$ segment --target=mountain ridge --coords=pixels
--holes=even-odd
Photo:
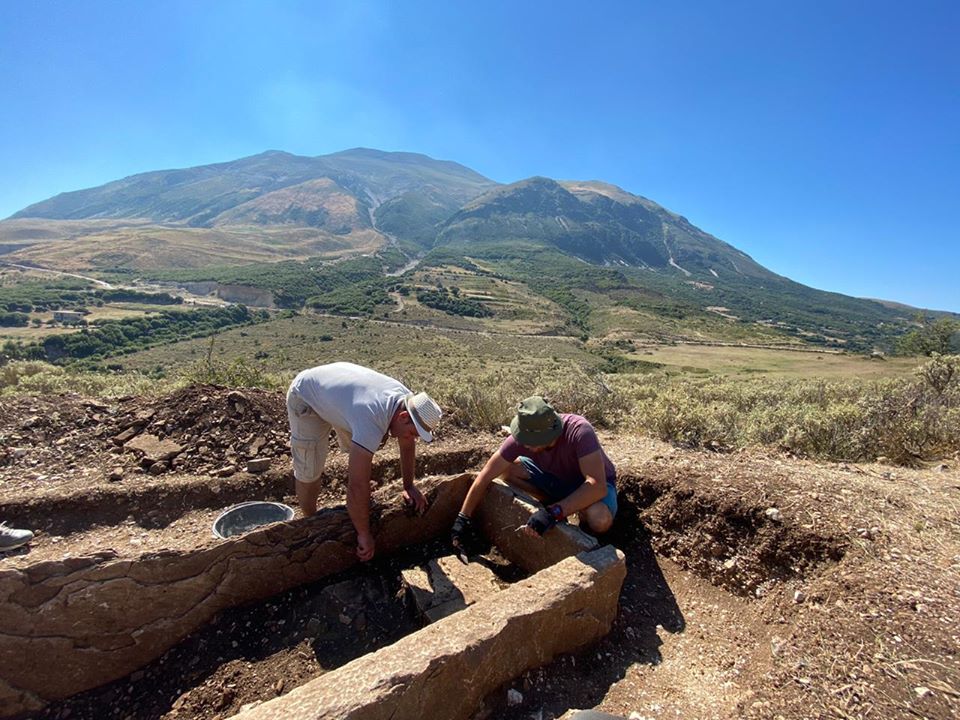
[[[207,226],[217,215],[263,194],[310,180],[327,177],[341,184],[353,184],[366,173],[370,187],[352,188],[363,196],[365,190],[370,196],[366,201],[376,205],[406,189],[428,188],[435,193],[445,191],[453,200],[460,202],[493,183],[478,173],[451,161],[436,161],[427,156],[413,153],[387,153],[366,148],[358,148],[322,156],[310,157],[273,150],[229,161],[186,168],[139,173],[92,188],[66,192],[31,205],[13,214],[9,219],[42,218],[59,220],[116,218],[147,219],[157,222],[180,222],[193,226]],[[380,175],[371,175],[379,163],[381,167]],[[385,164],[392,169],[392,174],[381,170]]]
[[[14,261],[107,271],[112,258],[125,264],[114,269],[135,273],[204,268],[217,256],[228,266],[284,260],[333,259],[392,250],[394,268],[421,257],[425,267],[449,262],[479,273],[470,258],[482,258],[490,268],[564,308],[577,332],[590,332],[592,302],[653,316],[752,323],[805,340],[810,338],[865,347],[910,325],[911,313],[903,306],[809,288],[765,268],[747,254],[650,199],[601,180],[557,180],[538,175],[502,185],[461,164],[416,153],[354,148],[311,158],[276,149],[222,163],[137,174],[93,188],[63,193],[25,208],[0,224],[0,250]],[[97,229],[107,220],[130,226],[104,232]],[[57,223],[56,234],[45,231],[44,223]],[[561,288],[550,286],[551,272]]]

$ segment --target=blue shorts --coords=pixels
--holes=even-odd
[[[548,503],[558,502],[572,493],[576,488],[551,473],[542,471],[530,457],[521,456],[517,459],[529,476],[529,482],[545,495]],[[618,504],[615,486],[609,482],[606,482],[607,492],[602,501],[609,509],[612,517],[615,517],[618,509]]]

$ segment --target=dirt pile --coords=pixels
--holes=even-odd
[[[204,473],[222,476],[244,469],[249,460],[274,458],[287,453],[287,418],[282,396],[278,393],[250,389],[234,390],[211,386],[192,386],[152,404],[121,407],[112,420],[104,424],[101,436],[108,436],[113,444],[135,454],[143,467],[156,476],[172,469],[183,472]]]
[[[224,476],[246,469],[251,460],[271,461],[288,453],[288,429],[284,400],[281,393],[250,389],[239,390],[203,385],[191,386],[164,397],[131,397],[105,402],[68,396],[59,398],[23,397],[4,401],[0,415],[0,478],[4,494],[19,488],[53,487],[66,482],[71,485],[96,484],[96,480],[118,481],[132,473],[148,472],[157,476],[171,471]],[[249,468],[258,471],[267,463]]]

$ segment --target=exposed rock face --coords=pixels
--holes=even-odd
[[[51,700],[60,699],[124,676],[158,656],[225,608],[269,596],[341,571],[357,563],[354,532],[345,508],[326,510],[310,518],[275,525],[226,541],[202,541],[194,551],[147,554],[135,559],[120,559],[113,551],[0,572],[0,718],[38,709]],[[431,503],[424,517],[410,516],[393,489],[376,493],[373,517],[378,551],[386,554],[404,545],[422,542],[448,531],[473,476],[466,474],[447,480],[424,480],[421,486]]]
[[[226,284],[218,284],[216,290],[217,297],[232,303],[239,303],[254,307],[260,307],[271,308],[275,307],[273,293],[267,290],[244,285]]]
[[[454,615],[441,620],[373,654],[366,655],[285,695],[234,716],[238,720],[419,720],[423,718],[468,719],[486,694],[527,670],[546,663],[555,656],[595,641],[607,634],[617,613],[618,598],[626,572],[624,555],[610,545],[562,561]]]

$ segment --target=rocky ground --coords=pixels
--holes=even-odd
[[[477,717],[556,719],[572,708],[595,708],[633,718],[957,717],[960,704],[960,457],[916,470],[877,465],[825,464],[757,451],[722,454],[678,450],[644,437],[604,434],[603,443],[620,470],[620,515],[606,540],[626,552],[628,567],[619,616],[610,635],[595,647],[557,659],[489,697]],[[75,396],[0,400],[0,519],[38,531],[33,544],[0,560],[0,570],[29,567],[32,563],[110,548],[186,548],[204,536],[220,508],[243,499],[284,499],[291,504],[285,410],[281,393],[193,386],[166,397],[96,401]],[[223,612],[215,621],[130,677],[48,708],[39,717],[225,718],[252,702],[265,700],[415,629],[418,623],[400,597],[399,569],[448,551],[441,541],[399,557],[383,558],[320,585],[297,588],[261,604]],[[453,473],[479,466],[498,440],[451,430],[419,454],[422,473]],[[343,455],[333,452],[322,499],[328,505],[343,503]],[[386,484],[397,477],[395,444],[378,453],[377,480]]]

